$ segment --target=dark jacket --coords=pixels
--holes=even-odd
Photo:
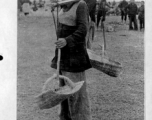
[[[134,15],[136,15],[138,12],[138,8],[136,4],[134,3],[130,3],[126,8],[127,12],[129,16]]]
[[[128,2],[127,1],[124,1],[120,2],[121,3],[117,6],[121,9],[126,8],[128,4]]]
[[[96,6],[96,0],[83,0],[85,1],[87,5],[89,10],[89,14],[92,21],[95,22],[97,20],[95,20]]]
[[[85,2],[83,1],[81,1],[76,11],[76,17],[77,15],[76,24],[78,25],[74,26],[69,26],[59,23],[59,25],[58,34],[59,38],[65,38],[67,42],[67,45],[61,49],[61,54],[60,69],[64,71],[71,72],[81,72],[87,69],[91,68],[90,60],[89,59],[86,49],[86,44],[85,39],[87,32],[88,19],[87,12],[87,6]],[[56,66],[57,60],[57,48],[55,51],[55,56],[52,61],[51,67],[53,68],[57,68],[57,64]]]
[[[108,8],[112,7],[105,1],[107,0],[101,0],[99,4],[98,10],[101,10],[106,11],[106,7],[110,7]]]
[[[145,13],[144,6],[143,4],[140,8],[139,6],[138,13],[139,16],[137,17],[141,20],[144,20],[144,13],[145,15],[144,11]]]
[[[107,0],[101,0],[98,7],[98,14],[101,14],[103,17],[102,21],[105,21],[106,12],[108,11],[108,8],[112,7],[105,1]]]

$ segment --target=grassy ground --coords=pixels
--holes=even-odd
[[[110,58],[120,62],[123,64],[123,71],[121,75],[117,78],[110,77],[105,74],[94,69],[87,70],[87,82],[92,112],[91,112],[93,120],[144,120],[144,33],[139,31],[128,31],[128,25],[116,25],[116,32],[106,32],[107,48],[107,53]],[[34,100],[34,96],[38,95],[41,91],[43,84],[48,77],[52,76],[54,70],[50,68],[51,59],[54,55],[54,51],[55,47],[54,43],[56,40],[52,17],[31,17],[20,17],[18,24],[18,72],[17,89],[18,93],[17,106],[18,120],[58,120],[58,106],[52,109],[46,110],[39,110],[35,107]],[[96,52],[100,52],[100,48],[98,44],[102,43],[103,39],[102,33],[100,30],[95,32],[95,39],[93,43],[93,48]],[[108,16],[107,19],[107,24],[113,21],[117,22],[120,21],[120,17],[116,16]]]

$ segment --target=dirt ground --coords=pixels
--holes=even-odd
[[[118,24],[115,26],[116,30],[115,32],[106,32],[107,48],[107,53],[110,58],[120,62],[123,66],[123,71],[121,75],[117,78],[111,77],[92,68],[86,72],[87,76],[87,81],[88,89],[91,105],[91,112],[93,120],[144,120],[144,33],[139,31],[128,31],[128,25],[121,25]],[[17,87],[17,120],[59,120],[58,115],[58,106],[52,109],[45,110],[41,110],[37,109],[34,103],[34,97],[41,92],[42,86],[46,79],[53,75],[54,70],[50,68],[51,59],[53,58],[55,46],[54,43],[56,40],[52,17],[48,17],[32,16],[27,17],[21,16],[18,21],[18,69],[17,76],[18,74]],[[95,39],[93,43],[93,48],[96,52],[100,52],[100,48],[99,44],[103,42],[102,33],[100,30],[95,32]],[[106,23],[115,22],[120,22],[120,16],[108,16]]]

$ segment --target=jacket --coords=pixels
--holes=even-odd
[[[132,15],[136,15],[138,13],[138,9],[136,4],[134,3],[130,3],[126,8],[127,12],[129,16]]]
[[[144,5],[141,5],[143,6],[139,7],[138,11],[139,17],[138,15],[138,19],[143,20],[144,20],[144,13],[145,15],[144,11],[145,13],[144,9]]]
[[[127,12],[126,9],[127,5],[128,7],[128,2],[127,1],[123,1],[117,6],[119,7],[121,11]]]
[[[128,4],[128,2],[127,1],[124,1],[120,2],[121,3],[117,6],[121,9],[126,8]]]
[[[93,22],[97,21],[95,20],[96,8],[96,2],[98,1],[94,0],[84,0],[86,3],[88,7],[90,17]]]
[[[74,26],[67,25],[62,23],[59,23],[59,27],[57,33],[59,38],[65,38],[67,44],[65,47],[61,48],[61,55],[60,66],[60,70],[61,70],[69,72],[81,72],[90,68],[91,68],[89,57],[86,50],[86,42],[85,38],[87,33],[88,17],[88,9],[86,4],[84,1],[80,1],[78,7],[77,5],[76,14],[76,20],[75,18],[76,25]],[[58,52],[56,48],[55,52],[55,56],[52,61],[51,67],[56,69],[57,67],[57,54]],[[72,6],[71,9],[73,8]],[[76,2],[75,4],[77,4]]]

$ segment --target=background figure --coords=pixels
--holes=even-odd
[[[112,3],[113,8],[116,4],[115,0],[112,2]]]
[[[31,5],[30,7],[31,3],[29,0],[27,0],[23,3],[22,8],[22,10],[25,16],[26,16],[27,14],[28,16],[31,11]]]
[[[138,17],[140,25],[140,31],[143,27],[144,29],[145,24],[144,26],[145,19],[144,14],[145,9],[144,11],[145,7],[144,9],[144,1],[141,1],[141,6],[140,6],[138,11],[139,13],[138,12]]]
[[[33,3],[33,9],[32,7],[33,11],[34,11],[38,10],[36,0],[34,0]]]
[[[89,15],[90,17],[89,22],[89,26],[87,35],[86,40],[87,48],[90,48],[91,50],[91,46],[93,39],[94,41],[95,28],[95,24],[96,18],[95,20],[96,8],[96,0],[84,0],[86,3],[88,7]]]
[[[138,30],[137,21],[136,16],[138,12],[138,9],[136,3],[135,5],[135,0],[130,0],[130,3],[126,8],[129,18],[129,30],[134,30],[132,29],[137,30]],[[134,24],[134,28],[133,29],[132,22]]]
[[[110,8],[111,6],[105,1],[107,0],[101,0],[98,7],[97,18],[97,30],[99,25],[100,19],[102,22],[105,21],[106,13],[106,6]],[[101,18],[102,16],[102,20]]]
[[[94,24],[96,20],[95,20],[96,6],[96,0],[84,0],[86,3],[88,7],[89,15],[91,19],[92,22],[93,20]]]
[[[123,0],[123,2],[122,0],[118,6],[120,8],[121,12],[121,19],[123,23],[123,19],[126,23],[127,17],[127,12],[125,8],[128,6],[128,2],[125,0]]]

